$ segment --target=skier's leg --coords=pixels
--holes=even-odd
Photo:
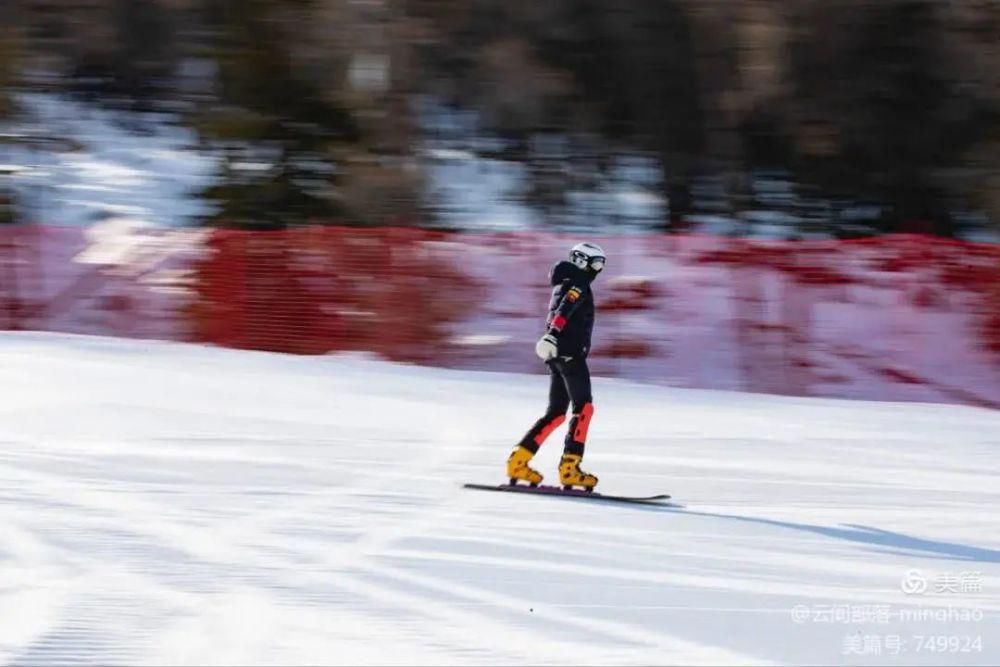
[[[565,421],[570,399],[563,378],[550,364],[550,380],[549,401],[547,411],[529,430],[511,453],[507,462],[507,474],[513,484],[520,479],[535,486],[542,481],[543,476],[529,465],[531,460],[547,437],[560,425]]]
[[[565,440],[565,452],[583,457],[589,425],[594,411],[589,370],[585,360],[580,359],[562,363],[560,366],[567,392],[571,398],[573,414]]]
[[[563,456],[560,463],[560,480],[565,486],[580,486],[591,490],[597,483],[597,477],[581,470],[580,466],[584,453],[588,433],[594,410],[589,369],[584,359],[561,363],[560,369],[569,395],[572,401],[573,416],[565,440]]]
[[[524,447],[534,454],[553,431],[565,421],[567,410],[570,404],[570,396],[563,378],[559,371],[550,363],[550,382],[548,406],[544,415],[534,424],[520,441],[519,446]]]

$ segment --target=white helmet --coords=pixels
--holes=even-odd
[[[571,262],[581,269],[589,270],[596,274],[603,270],[606,261],[606,257],[605,253],[601,247],[593,243],[584,242],[576,245],[571,249],[569,256]]]

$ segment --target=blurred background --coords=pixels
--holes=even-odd
[[[594,239],[610,248],[594,366],[599,372],[674,384],[795,393],[1000,404],[1000,5],[994,0],[634,0],[627,3],[559,0],[3,0],[0,14],[0,327],[177,339],[296,353],[364,350],[403,360],[476,368],[538,371],[529,351],[545,308],[547,268],[580,238]]]

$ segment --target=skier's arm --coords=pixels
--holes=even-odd
[[[580,305],[587,297],[586,292],[582,289],[575,286],[571,286],[564,295],[556,309],[553,313],[549,326],[549,334],[558,335],[563,330],[574,313]]]

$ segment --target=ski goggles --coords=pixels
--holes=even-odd
[[[572,255],[572,260],[581,268],[588,267],[595,272],[599,272],[603,270],[606,261],[604,257],[600,256],[589,256],[579,252],[574,252]]]

